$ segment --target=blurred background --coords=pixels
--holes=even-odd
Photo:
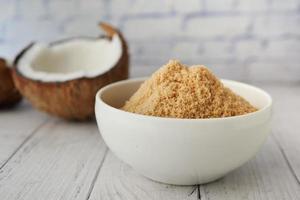
[[[148,75],[171,58],[176,58],[187,64],[203,64],[208,66],[218,75],[222,77],[250,82],[287,82],[291,83],[300,81],[300,0],[160,0],[30,0],[0,0],[0,56],[11,59],[26,45],[32,41],[51,41],[64,38],[83,35],[96,36],[101,33],[97,26],[99,21],[106,21],[120,28],[129,42],[131,57],[131,77]]]

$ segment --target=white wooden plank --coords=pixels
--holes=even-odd
[[[274,101],[274,106],[273,129],[274,135],[279,147],[284,155],[300,186],[300,113],[300,85],[295,85],[283,86],[277,85],[275,86],[263,86],[270,92],[273,97]]]
[[[201,194],[203,199],[226,200],[238,200],[242,199],[247,200],[263,200],[267,199],[274,200],[296,200],[300,199],[300,188],[296,180],[293,176],[279,149],[276,145],[272,137],[271,136],[260,153],[256,157],[256,158],[244,166],[228,175],[222,179],[213,183],[201,186]]]
[[[165,200],[170,199],[174,200],[179,199],[181,200],[186,199],[197,199],[197,190],[193,192],[195,188],[194,186],[182,186],[182,187],[163,184],[152,181],[140,175],[130,167],[122,162],[117,158],[109,151],[98,176],[96,183],[90,197],[90,200],[109,200],[114,199],[125,200],[144,199],[142,200],[153,199],[163,199]]]
[[[284,199],[295,200],[300,198],[300,189],[298,185],[274,140],[270,138],[257,157],[242,167],[216,182],[200,186],[200,193],[201,199],[226,199],[230,200],[249,199],[269,199],[280,200]],[[199,195],[196,191],[192,193],[194,187],[184,187],[170,186],[154,182],[138,174],[131,168],[117,159],[112,153],[109,153],[104,163],[90,198],[91,200],[102,199],[199,199]]]
[[[262,85],[260,86],[270,92],[274,100],[273,133],[269,140],[257,157],[246,165],[217,182],[203,186],[201,186],[201,193],[203,198],[208,199],[270,199],[275,200],[290,199],[300,199],[299,174],[300,176],[300,137],[298,129],[300,128],[298,112],[300,109],[300,86],[282,86],[278,85],[274,86],[266,86]]]
[[[22,104],[10,109],[0,110],[0,167],[9,159],[25,140],[45,122],[48,118],[48,116],[34,109],[26,102],[20,103]]]
[[[88,199],[92,199],[198,199],[197,190],[192,193],[194,187],[180,187],[165,185],[151,181],[139,175],[132,169],[109,153],[100,171],[102,159],[105,154],[106,149],[99,136],[96,127],[93,123],[69,123],[54,119],[50,123],[43,127],[31,138],[21,148],[0,171],[0,199]],[[201,186],[200,190],[202,199],[300,199],[299,192],[299,184],[296,179],[300,172],[299,148],[300,141],[298,112],[300,107],[300,87],[271,86],[266,88],[270,91],[274,99],[275,111],[273,128],[278,147],[275,141],[270,139],[256,159],[217,182]],[[46,118],[44,115],[27,107],[26,111],[13,114],[19,110],[0,112],[0,134],[0,155],[9,155],[32,133],[32,124],[41,120],[41,124]],[[15,118],[24,127],[13,126]],[[6,141],[11,142],[10,148],[6,147]],[[100,172],[94,186],[95,177]],[[8,136],[14,136],[8,140]],[[13,132],[10,127],[14,127]],[[4,156],[5,160],[9,156]],[[27,114],[31,112],[36,114]]]
[[[76,123],[66,122],[58,119],[54,119],[42,128],[30,139],[0,171],[0,199],[21,199],[25,200],[44,199],[87,199],[94,183],[97,172],[101,167],[103,158],[106,153],[106,147],[103,143],[94,121],[89,123]]]

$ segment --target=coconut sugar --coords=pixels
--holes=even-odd
[[[175,60],[171,60],[166,65],[162,67],[152,75],[150,79],[146,80],[126,103],[122,109],[126,111],[145,115],[176,118],[212,118],[236,116],[256,111],[257,109],[243,98],[224,86],[205,66],[194,66],[188,67]]]

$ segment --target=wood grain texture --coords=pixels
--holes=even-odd
[[[170,199],[174,200],[179,199],[181,200],[186,199],[196,199],[197,192],[193,192],[195,186],[186,186],[182,187],[163,184],[156,182],[150,180],[140,175],[130,167],[122,162],[109,151],[108,155],[107,155],[99,174],[93,190],[90,197],[90,200],[108,200],[112,199],[123,200],[136,200],[141,199],[145,200],[152,199]]]
[[[106,153],[106,146],[104,145],[96,127],[95,122],[85,123],[72,123],[54,119],[37,132],[14,156],[0,171],[0,199],[26,199],[30,200],[37,199],[86,199],[91,191],[97,172],[101,167],[103,158]]]
[[[201,186],[201,192],[203,199],[226,200],[238,200],[242,199],[249,200],[253,199],[258,200],[272,199],[273,200],[296,200],[300,199],[300,189],[296,180],[293,176],[279,149],[271,136],[263,148],[255,158],[239,169],[233,172],[216,182]]]
[[[231,173],[225,177],[215,182],[199,186],[200,192],[196,186],[184,187],[172,186],[158,183],[150,180],[140,175],[127,165],[120,161],[110,152],[105,160],[90,198],[91,200],[102,199],[203,199],[222,200],[226,199],[231,200],[238,200],[242,199],[249,200],[263,200],[267,199],[278,200],[295,200],[300,199],[300,188],[281,152],[274,140],[272,135],[264,146],[262,150],[255,158],[239,169]]]
[[[274,136],[277,144],[284,156],[300,187],[300,85],[290,85],[286,86],[274,85],[266,86],[262,85],[263,88],[270,92],[274,100],[274,107],[273,128]]]
[[[271,93],[274,101],[273,133],[257,156],[247,164],[215,182],[199,186],[184,187],[167,185],[152,181],[140,175],[133,169],[121,161],[108,151],[99,134],[95,122],[85,123],[71,123],[47,116],[34,110],[25,103],[13,110],[0,111],[0,163],[3,167],[0,171],[0,199],[7,200],[26,199],[30,200],[41,199],[78,199],[82,200],[115,199],[184,199],[221,200],[263,200],[267,199],[274,200],[300,200],[300,185],[299,181],[300,173],[300,119],[298,115],[300,108],[300,85],[287,86],[275,85],[258,85]]]
[[[35,110],[26,102],[22,102],[21,104],[13,108],[9,109],[0,110],[0,169],[22,144],[26,140],[43,124],[45,123],[48,118],[46,115]]]

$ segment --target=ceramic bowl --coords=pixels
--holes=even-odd
[[[120,109],[129,98],[138,88],[145,79],[132,79],[111,84],[99,90],[96,96],[95,112],[99,129],[105,142],[112,152],[123,161],[131,166],[141,174],[153,180],[169,184],[184,185],[191,185],[205,183],[216,180],[233,170],[239,167],[252,158],[258,151],[264,142],[270,131],[270,125],[272,101],[271,97],[266,92],[256,87],[242,83],[228,80],[221,80],[225,85],[249,101],[253,105],[260,109],[259,110],[249,114],[234,117],[203,119],[187,119],[167,118],[148,116],[126,112]]]

